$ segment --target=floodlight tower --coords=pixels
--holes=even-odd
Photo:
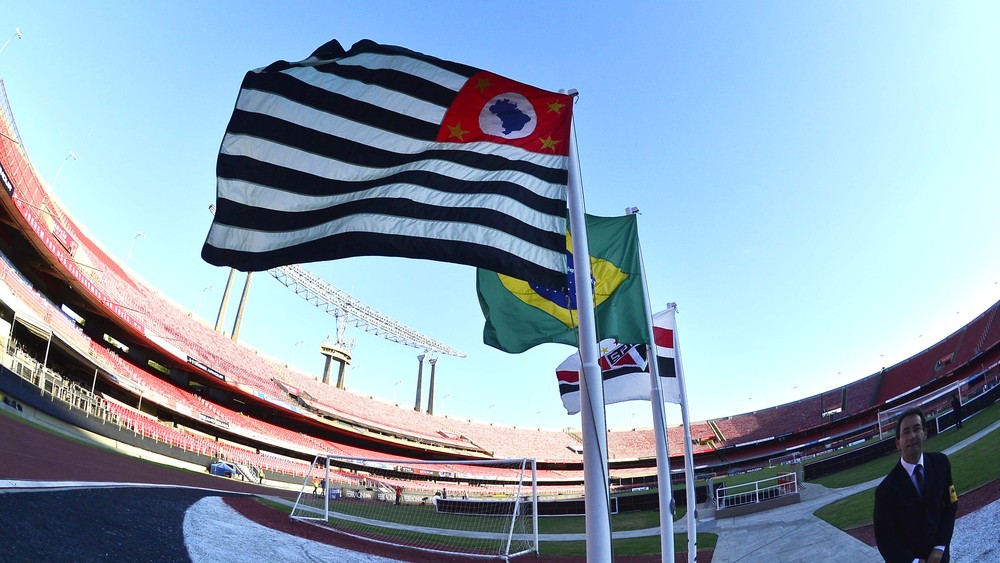
[[[125,264],[128,265],[131,255],[135,245],[135,242],[141,238],[145,238],[145,235],[143,231],[139,231],[134,237],[129,246],[125,261]]]
[[[425,356],[425,354],[421,354],[417,356],[418,362],[418,370],[414,410],[420,413],[421,407],[421,395],[422,387],[423,367]]]
[[[23,35],[21,30],[18,26],[15,31],[4,43],[0,48],[0,53],[2,53],[7,46],[10,42],[10,41],[16,37],[19,39],[21,39]]]
[[[235,320],[231,338],[234,342],[238,341],[239,332],[241,327],[243,314],[245,309],[246,301],[249,295],[250,286],[254,272],[248,272],[245,285],[243,291],[238,307],[237,315]],[[229,276],[223,294],[215,326],[215,332],[223,333],[222,327],[225,317],[226,309],[236,272],[235,268],[230,268]],[[210,204],[208,208],[214,217],[217,208],[215,204]]]
[[[50,190],[55,194],[56,185],[62,172],[64,167],[69,160],[77,161],[78,157],[74,151],[69,151],[68,155],[64,159],[61,163],[53,180],[50,186]]]
[[[388,340],[422,350],[418,375],[418,384],[414,409],[420,412],[423,360],[426,355],[439,353],[465,358],[465,354],[430,338],[378,311],[328,283],[299,265],[288,265],[267,270],[274,278],[307,301],[336,318],[338,325],[337,343],[324,342],[319,352],[327,358],[322,382],[329,384],[333,361],[340,363],[337,388],[346,388],[345,370],[352,358],[353,340],[344,338],[347,323]],[[432,361],[432,374],[436,362]]]
[[[346,323],[391,341],[422,350],[426,353],[436,352],[457,357],[467,357],[464,353],[458,351],[418,332],[383,313],[378,311],[325,281],[315,274],[298,265],[288,265],[267,270],[274,278],[304,299],[318,308],[339,319],[343,316]]]
[[[326,341],[320,344],[320,353],[326,358],[323,373],[322,382],[329,385],[333,362],[335,361],[339,364],[336,388],[341,389],[346,389],[346,367],[351,363],[352,357],[351,350],[336,343]]]
[[[351,362],[354,339],[347,340],[345,336],[346,330],[346,318],[338,315],[337,320],[338,325],[336,342],[325,341],[321,343],[320,352],[326,358],[322,381],[329,386],[332,365],[335,360],[339,365],[339,369],[336,387],[339,389],[346,389],[346,368]]]
[[[427,413],[433,416],[435,390],[436,366],[438,359],[436,356],[432,356],[427,360],[431,367],[428,404]]]

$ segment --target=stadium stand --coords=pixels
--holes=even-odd
[[[138,435],[190,451],[204,452],[288,475],[306,476],[315,471],[306,460],[318,451],[358,458],[379,458],[417,469],[422,456],[483,457],[536,457],[542,464],[539,474],[553,490],[575,490],[582,478],[579,432],[510,427],[432,415],[323,384],[218,333],[129,271],[49,194],[23,149],[4,94],[0,110],[0,167],[6,192],[0,194],[4,216],[0,234],[0,301],[12,310],[13,318],[47,334],[41,335],[76,353],[76,364],[62,375],[49,364],[39,372],[50,373],[47,390],[75,376],[71,397],[92,385],[101,389],[100,402],[109,416]],[[908,359],[842,387],[771,408],[694,423],[691,430],[696,466],[725,468],[795,447],[808,451],[871,432],[879,410],[910,394],[931,392],[975,374],[988,373],[996,380],[1000,339],[999,302],[950,336]],[[655,475],[654,437],[651,428],[608,432],[612,475],[625,480]],[[667,438],[675,467],[685,446],[681,427],[670,427]],[[60,308],[69,301],[79,304],[86,321],[82,326]],[[452,470],[485,479],[490,475],[457,464]],[[57,362],[69,362],[70,352],[60,352]],[[984,388],[991,381],[984,377],[972,385]],[[170,376],[150,366],[154,358]],[[126,344],[116,345],[107,339],[112,335]],[[28,351],[17,357],[29,364]]]
[[[881,384],[875,402],[880,404],[889,402],[894,399],[918,389],[936,377],[943,366],[951,363],[967,331],[963,329],[949,336],[944,340],[933,345],[914,356],[884,370]]]
[[[97,361],[118,374],[151,403],[179,412],[212,419],[234,433],[279,444],[283,443],[304,450],[322,450],[367,457],[378,456],[377,451],[345,447],[332,442],[294,433],[237,413],[181,390],[145,370],[138,369],[115,353],[86,339],[66,316],[54,314],[54,305],[26,287],[22,277],[9,268],[1,277],[14,282],[3,285],[30,301],[34,313],[49,319],[60,319],[64,327],[59,333],[76,333],[79,347],[88,349]],[[298,390],[299,396],[308,396],[310,390],[342,405],[341,411],[369,409],[373,403],[383,407],[388,418],[399,420],[390,427],[391,431],[461,443],[481,443],[494,448],[498,455],[512,456],[524,449],[509,449],[511,444],[529,445],[537,457],[554,461],[578,460],[579,439],[570,432],[558,432],[500,427],[428,415],[382,403],[347,391],[334,389],[312,380]],[[878,386],[881,374],[876,374],[843,388],[826,392],[817,396],[766,410],[694,424],[693,439],[700,444],[695,453],[712,452],[717,442],[735,444],[776,436],[788,420],[800,420],[797,426],[801,431],[822,423],[822,414],[838,404],[835,399],[842,396],[841,409],[846,404],[851,412],[862,412],[873,404],[872,393]],[[648,459],[653,449],[652,432],[646,429],[608,433],[613,459]],[[682,451],[683,441],[680,428],[672,428],[670,434],[670,451]],[[175,444],[180,438],[156,428],[147,428],[146,434]],[[567,479],[572,472],[543,472],[550,479]],[[438,429],[438,435],[432,437],[426,428]],[[411,423],[422,431],[406,430]],[[263,461],[246,459],[262,466]],[[279,388],[281,394],[288,390]]]
[[[844,403],[844,416],[848,417],[869,411],[875,406],[876,395],[880,386],[882,374],[877,373],[854,382],[846,386],[846,395]]]
[[[989,348],[995,345],[1000,339],[1000,322],[997,322],[997,313],[1000,308],[1000,303],[994,305],[991,309],[982,315],[982,327],[981,332],[977,331],[972,333],[974,335],[978,333],[979,337],[974,348],[971,348],[973,355],[964,361],[971,361],[977,358]]]
[[[844,402],[846,395],[847,386],[839,388],[821,393],[820,399],[821,405],[821,412],[823,416],[831,417],[842,413],[844,408]]]

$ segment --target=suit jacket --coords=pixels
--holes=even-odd
[[[918,558],[926,558],[936,545],[949,546],[952,537],[957,509],[957,498],[952,481],[950,462],[945,454],[924,452],[925,493],[921,499],[912,481],[901,463],[897,463],[875,490],[874,528],[878,549],[888,563],[909,563]],[[942,561],[947,562],[950,558],[950,548],[945,550]]]

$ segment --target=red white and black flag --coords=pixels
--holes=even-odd
[[[597,361],[601,368],[604,385],[605,405],[632,400],[651,400],[651,393],[646,345],[622,344],[612,338],[600,341],[601,358]],[[678,376],[675,341],[676,324],[674,314],[675,308],[670,308],[653,316],[655,354],[664,402],[681,404],[681,396]],[[579,354],[572,354],[555,369],[562,401],[569,415],[580,412],[580,364]]]
[[[653,339],[655,346],[655,353],[664,401],[670,403],[681,404],[682,400],[678,378],[677,359],[675,340],[676,324],[674,306],[653,315]]]
[[[400,256],[472,265],[551,287],[562,287],[566,279],[566,208],[572,96],[535,88],[489,72],[404,49],[363,40],[346,52],[336,40],[325,44],[305,60],[294,63],[279,61],[246,74],[217,159],[217,210],[201,255],[209,263],[252,272],[283,265],[366,255]]]
[[[599,342],[601,355],[597,363],[601,367],[604,386],[605,403],[610,404],[632,400],[650,400],[650,389],[646,345],[622,344],[613,339],[606,339]],[[581,365],[579,353],[574,353],[556,368],[556,373],[562,400],[568,414],[575,414],[581,411],[580,371]]]

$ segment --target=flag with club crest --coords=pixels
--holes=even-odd
[[[622,344],[613,339],[605,339],[600,342],[600,350],[601,356],[598,363],[602,371],[605,403],[610,404],[632,400],[650,400],[650,389],[646,345]],[[581,411],[580,375],[581,363],[578,353],[573,353],[555,369],[563,405],[569,414],[575,414]]]
[[[632,400],[650,400],[650,386],[647,347],[643,344],[623,344],[613,339],[606,339],[600,342],[601,357],[598,362],[601,368],[604,387],[605,403],[610,404]],[[655,359],[665,402],[681,404],[681,397],[676,360],[675,336],[676,325],[673,308],[653,315]],[[569,415],[580,412],[580,362],[578,353],[573,353],[555,369],[562,401]]]

